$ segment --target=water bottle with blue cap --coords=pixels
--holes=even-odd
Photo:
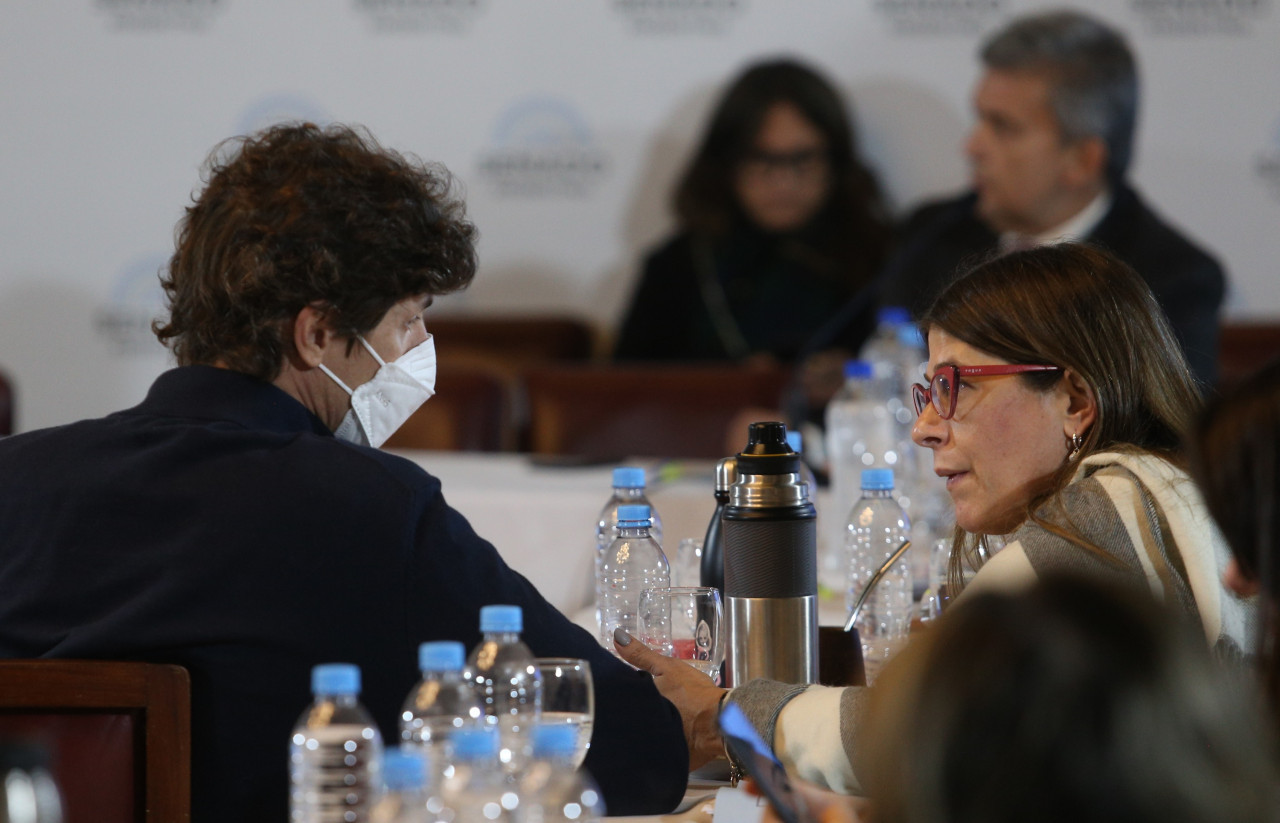
[[[633,636],[638,636],[638,613],[640,594],[646,589],[670,587],[670,567],[662,548],[653,538],[650,531],[651,511],[649,506],[642,504],[628,504],[619,507],[618,535],[605,552],[601,566],[602,605],[601,612],[602,638],[609,638],[609,649],[613,649],[612,638],[615,630],[621,628]]]
[[[373,811],[371,818],[376,823],[428,823],[426,804],[430,782],[428,778],[428,756],[422,750],[402,748],[387,750],[383,766],[385,793]]]
[[[911,523],[906,513],[894,497],[894,472],[890,469],[866,469],[861,474],[862,496],[851,509],[846,523],[846,543],[848,566],[847,609],[852,610],[853,605],[875,573],[911,534]],[[868,684],[872,681],[884,664],[907,639],[913,608],[913,574],[910,558],[902,555],[876,585],[863,607],[856,625],[860,636]]]
[[[521,810],[525,820],[547,823],[584,823],[599,820],[606,814],[599,788],[586,770],[575,768],[576,736],[571,728],[560,726],[540,726],[534,733],[532,761],[520,783]]]
[[[359,700],[361,676],[359,667],[353,664],[333,663],[315,666],[312,671],[313,702],[303,713],[295,726],[291,742],[291,796],[290,813],[293,823],[365,823],[380,795],[382,784],[383,742],[379,731],[371,716]]]
[[[516,820],[520,810],[520,795],[516,784],[508,780],[500,759],[501,742],[498,732],[491,727],[480,726],[461,729],[453,738],[454,759],[452,772],[428,798],[426,807],[430,820],[454,823],[503,823]]]
[[[650,536],[661,545],[662,541],[662,521],[646,494],[646,480],[645,469],[638,467],[616,467],[612,473],[612,495],[600,512],[595,530],[595,595],[597,626],[601,627],[600,639],[603,646],[612,650],[612,637],[604,633],[601,617],[602,587],[601,566],[605,553],[617,536],[618,520],[618,510],[621,505],[641,504],[650,506]]]
[[[826,454],[831,485],[829,507],[833,516],[827,517],[824,509],[823,547],[819,559],[819,581],[823,586],[836,592],[841,591],[846,581],[843,559],[843,532],[844,518],[859,496],[860,472],[868,468],[889,468],[898,470],[906,458],[914,458],[915,447],[909,441],[909,425],[898,420],[891,407],[894,400],[901,406],[903,395],[892,376],[878,375],[872,363],[865,360],[850,360],[844,365],[845,383],[825,409]]]
[[[515,774],[526,764],[529,755],[531,731],[540,718],[542,701],[541,676],[535,656],[519,638],[523,627],[521,607],[513,605],[487,605],[480,610],[480,628],[483,638],[468,658],[466,672],[485,714],[485,724],[498,732],[500,745],[499,756],[503,769],[509,774]]]
[[[423,677],[410,692],[402,708],[400,720],[401,745],[417,748],[429,756],[434,777],[442,777],[452,761],[452,736],[463,727],[482,723],[484,711],[471,684],[464,674],[466,655],[464,645],[455,641],[435,641],[421,644],[419,648],[419,666]]]

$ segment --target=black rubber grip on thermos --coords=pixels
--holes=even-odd
[[[780,509],[753,509],[731,506],[726,508],[722,523],[724,551],[724,596],[748,598],[790,598],[817,594],[816,512],[812,504]]]

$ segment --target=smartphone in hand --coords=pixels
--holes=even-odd
[[[810,819],[801,796],[795,791],[783,765],[763,741],[740,708],[726,700],[718,718],[721,733],[730,752],[765,795],[774,811],[784,823],[810,823]]]

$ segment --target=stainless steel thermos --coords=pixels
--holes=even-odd
[[[726,663],[727,686],[740,685],[757,676],[790,683],[816,683],[818,676],[818,650],[816,512],[808,485],[800,476],[800,456],[787,445],[785,424],[778,422],[751,423],[748,446],[735,457],[736,475],[721,517],[724,571],[724,593],[729,629]]]

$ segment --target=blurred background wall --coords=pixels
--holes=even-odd
[[[173,227],[199,184],[199,167],[217,141],[287,118],[364,124],[383,144],[446,164],[458,177],[480,232],[481,272],[470,291],[438,301],[436,312],[454,314],[566,314],[588,319],[607,340],[628,300],[640,254],[670,230],[669,194],[719,91],[746,63],[764,56],[792,53],[820,67],[851,99],[866,155],[898,212],[965,184],[962,151],[980,36],[1020,13],[1063,4],[1095,12],[1128,33],[1138,55],[1144,84],[1134,180],[1162,214],[1221,257],[1231,276],[1227,315],[1241,319],[1280,316],[1280,11],[1273,0],[1083,0],[1064,4],[1019,0],[5,0],[0,15],[0,363],[18,386],[17,428],[22,431],[132,406],[170,359],[147,329],[162,307],[156,275],[171,250]]]

